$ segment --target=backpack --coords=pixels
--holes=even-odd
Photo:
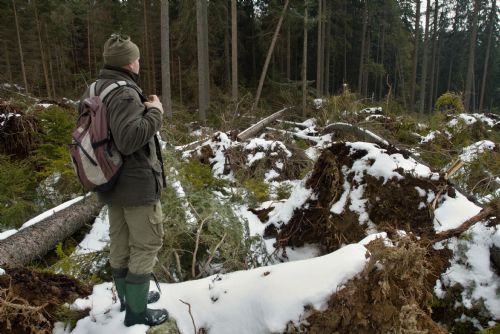
[[[89,92],[90,96],[83,100],[81,111],[77,121],[76,127],[72,133],[72,142],[69,147],[73,165],[79,180],[85,190],[89,191],[104,192],[112,189],[118,178],[123,163],[123,159],[121,153],[117,149],[112,137],[108,124],[106,113],[106,107],[104,101],[108,94],[114,90],[127,85],[126,81],[118,81],[113,83],[108,86],[98,95],[96,95],[96,82],[91,84]]]

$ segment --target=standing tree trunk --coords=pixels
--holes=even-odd
[[[416,0],[416,12],[415,21],[414,44],[413,53],[412,62],[413,60],[412,67],[412,72],[410,84],[410,108],[414,109],[415,105],[416,83],[417,70],[418,60],[418,51],[420,36],[420,12],[421,2],[420,0]]]
[[[162,102],[164,106],[166,114],[168,118],[172,118],[171,84],[170,65],[170,51],[169,8],[169,0],[161,0],[161,62],[162,84]]]
[[[264,65],[260,78],[255,100],[252,108],[253,112],[256,108],[259,101],[267,71],[273,52],[280,29],[289,4],[289,0],[286,0],[284,7],[279,20],[271,42],[270,48],[269,48]]]
[[[332,8],[326,4],[329,2],[325,2],[326,22],[326,33],[324,46],[326,49],[325,60],[324,83],[324,92],[326,95],[330,95],[330,76],[331,41],[331,31],[332,27],[331,22],[331,12]]]
[[[232,23],[230,17],[233,14],[230,12],[231,0],[225,0],[225,4],[223,5],[224,9],[224,63],[225,69],[224,73],[225,77],[222,83],[223,87],[228,89],[228,93],[232,94],[232,62],[231,47],[232,32],[230,31],[232,28]]]
[[[308,13],[307,0],[305,0],[304,19],[304,29],[303,52],[303,59],[301,72],[302,82],[302,114],[304,118],[306,117],[307,103],[307,57],[308,35]]]
[[[92,71],[91,52],[91,32],[90,34],[91,26],[91,22],[90,18],[92,14],[92,1],[89,1],[89,6],[87,16],[87,51],[88,65],[89,77],[93,78],[92,77]]]
[[[419,111],[421,114],[424,113],[425,106],[426,88],[427,75],[428,59],[429,37],[429,31],[430,11],[431,9],[430,4],[430,0],[427,0],[426,16],[425,27],[424,38],[423,59],[422,72],[420,92],[420,104]]]
[[[363,21],[362,32],[361,47],[360,62],[359,66],[358,83],[358,90],[360,94],[362,94],[363,88],[364,63],[366,42],[366,33],[368,21],[368,0],[364,0]]]
[[[290,24],[288,21],[287,32],[287,46],[286,65],[286,76],[289,81],[291,80],[291,33]]]
[[[210,103],[209,92],[209,66],[208,43],[208,32],[207,9],[207,0],[196,0],[197,26],[197,40],[198,62],[198,77],[199,99],[199,117],[202,122],[206,122],[206,114]]]
[[[47,49],[48,53],[47,57],[48,59],[49,69],[50,81],[51,79],[52,96],[54,98],[56,98],[55,82],[54,79],[53,60],[51,51],[50,42],[48,36],[47,28],[45,24],[44,23],[43,29],[45,33],[45,43],[50,46]]]
[[[322,84],[323,62],[323,51],[322,53],[323,47],[323,0],[318,0],[318,14],[317,21],[318,25],[317,36],[317,56],[316,79],[316,87],[317,95],[319,98],[322,94]]]
[[[17,36],[18,44],[20,58],[21,68],[23,79],[25,91],[27,93],[29,92],[28,85],[25,68],[23,53],[21,41],[19,24],[17,16],[17,12],[15,2],[15,0],[12,0],[13,9],[16,28],[16,32]]]
[[[477,29],[478,15],[480,4],[480,0],[474,0],[474,4],[473,15],[471,26],[471,33],[469,43],[469,50],[467,71],[467,75],[464,96],[464,106],[466,111],[470,111],[470,104],[472,93],[472,89],[473,83],[475,55],[475,49],[477,37]]]
[[[231,24],[232,22],[231,29],[231,56],[232,72],[231,70],[232,77],[231,82],[232,80],[232,98],[234,102],[238,100],[238,44],[237,31],[238,33],[237,26],[237,0],[231,0]]]
[[[180,103],[182,106],[183,102],[183,97],[182,80],[181,62],[180,56],[178,56],[178,64],[179,82],[179,93]]]
[[[4,55],[6,63],[7,71],[7,78],[11,83],[13,80],[12,75],[12,71],[10,62],[9,49],[7,42],[7,40],[4,40],[3,47],[4,45]]]
[[[144,51],[143,64],[146,65],[145,71],[144,71],[146,75],[145,80],[145,90],[149,92],[150,92],[152,87],[151,80],[151,72],[149,60],[150,58],[149,54],[148,31],[147,8],[147,1],[149,0],[144,0],[142,1],[143,5],[143,25],[144,23],[143,47]]]
[[[488,66],[491,49],[492,38],[495,26],[496,26],[496,4],[497,0],[492,0],[492,7],[490,15],[489,24],[489,29],[487,46],[485,58],[484,63],[483,73],[481,87],[479,106],[479,110],[483,112],[483,105],[485,92],[487,73],[488,75]]]
[[[437,85],[436,72],[437,63],[436,56],[437,58],[438,40],[438,23],[439,5],[438,0],[435,0],[434,16],[434,20],[433,25],[434,25],[432,41],[433,46],[432,47],[431,67],[430,80],[430,86],[428,104],[428,112],[431,113],[434,101],[434,85]]]
[[[35,1],[33,1],[34,10],[35,16],[35,20],[36,24],[39,47],[41,57],[42,67],[44,75],[46,90],[47,97],[51,98],[51,89],[48,72],[47,63],[46,59],[42,42],[41,34],[40,21],[38,15],[37,5]]]
[[[384,10],[384,15],[382,23],[382,30],[381,34],[382,34],[381,38],[380,57],[380,63],[384,68],[385,56],[385,33],[386,31],[385,12]],[[383,80],[385,76],[385,73],[381,73],[379,77],[379,88],[378,99],[382,101],[382,97],[384,90],[383,86],[384,88]]]
[[[343,57],[344,55],[343,64],[343,78],[342,82],[343,84],[347,84],[347,0],[344,0],[343,22],[344,24],[344,52]]]

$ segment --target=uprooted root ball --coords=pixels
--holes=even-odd
[[[0,276],[0,332],[5,334],[12,333],[52,333],[52,328],[56,315],[58,307],[68,302],[73,302],[76,298],[87,296],[92,292],[89,288],[83,286],[75,280],[66,276],[48,273],[34,272],[27,268],[6,268],[6,274]]]
[[[432,320],[429,307],[432,296],[433,285],[436,276],[447,262],[449,254],[435,251],[407,237],[398,240],[395,247],[386,247],[380,238],[372,242],[367,246],[370,252],[370,260],[361,274],[346,284],[343,289],[334,294],[329,301],[327,310],[323,312],[315,312],[307,319],[309,333],[357,333],[361,334],[384,333],[447,333],[439,325]]]
[[[432,201],[428,200],[445,193],[453,197],[453,190],[442,178],[435,180],[420,178],[399,168],[395,170],[403,178],[386,180],[363,173],[361,178],[355,175],[353,164],[367,155],[367,151],[360,149],[354,149],[345,143],[336,143],[328,148],[324,149],[314,167],[311,177],[307,180],[306,187],[313,190],[313,194],[304,205],[294,211],[292,218],[285,224],[275,228],[278,232],[276,245],[283,249],[287,246],[300,247],[306,244],[315,244],[321,247],[323,253],[328,253],[336,250],[344,244],[357,242],[366,236],[369,229],[374,227],[379,231],[385,231],[392,235],[395,230],[403,230],[421,236],[429,236],[434,234]],[[352,196],[353,192],[360,194],[355,200],[363,205],[363,213],[357,210]],[[386,154],[406,154],[393,148],[386,150]],[[364,163],[369,166],[373,161],[365,159]],[[335,204],[336,210],[332,209]]]

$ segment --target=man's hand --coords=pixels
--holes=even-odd
[[[149,95],[148,98],[149,99],[146,103],[145,101],[144,104],[147,108],[156,108],[160,110],[163,115],[163,109],[162,104],[159,99],[156,95]]]

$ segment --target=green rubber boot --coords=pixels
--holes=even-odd
[[[125,290],[126,292],[126,277],[128,272],[128,268],[111,268],[113,278],[120,303],[120,312],[125,311],[126,307]],[[156,291],[149,291],[147,297],[147,302],[148,304],[156,302],[160,299],[160,293]]]
[[[126,289],[125,294],[126,303],[125,326],[129,327],[138,324],[144,324],[150,326],[155,326],[165,322],[168,318],[168,312],[164,309],[155,310],[146,308],[149,288],[149,279],[150,275],[136,275],[129,272],[127,275],[125,282]]]
[[[124,311],[125,309],[125,296],[126,284],[125,279],[127,275],[128,271],[128,268],[111,268],[111,270],[115,285],[117,293],[120,303],[120,312]]]

